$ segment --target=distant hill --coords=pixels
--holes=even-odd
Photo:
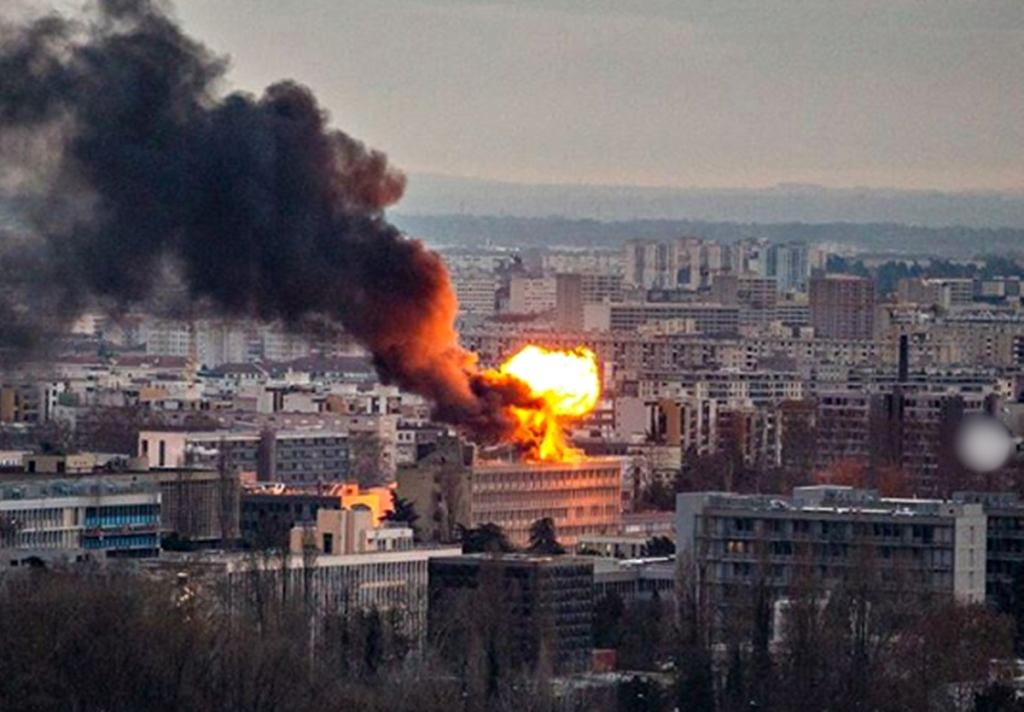
[[[964,227],[930,227],[880,223],[751,223],[662,220],[602,221],[555,217],[541,218],[498,216],[392,214],[388,216],[402,229],[434,246],[450,245],[473,246],[540,247],[613,248],[631,238],[666,239],[687,235],[725,241],[749,238],[762,238],[775,241],[794,240],[880,255],[957,258],[968,258],[983,255],[1024,256],[1024,229],[988,229]]]
[[[784,185],[763,189],[650,188],[572,185],[530,185],[424,174],[411,174],[407,194],[397,208],[402,215],[505,215],[521,217],[559,217],[607,221],[658,220],[752,223],[894,223],[934,227],[961,226],[977,228],[1024,228],[1024,193],[911,191],[867,188],[832,189],[811,185]]]

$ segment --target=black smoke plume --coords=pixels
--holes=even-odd
[[[321,320],[337,324],[366,344],[383,379],[433,400],[439,417],[489,439],[508,432],[504,404],[527,400],[520,383],[494,381],[476,374],[472,356],[460,347],[453,325],[458,306],[442,260],[418,241],[408,239],[385,220],[383,210],[401,197],[406,179],[380,154],[331,126],[311,90],[290,80],[272,85],[259,96],[217,92],[227,63],[187,36],[156,0],[98,0],[76,17],[54,15],[0,28],[0,176],[28,207],[18,215],[28,236],[0,251],[7,300],[0,303],[6,346],[25,346],[33,333],[32,314],[45,312],[70,317],[91,304],[123,309],[149,298],[155,276],[168,259],[177,266],[191,298],[210,302],[226,314],[296,325]]]

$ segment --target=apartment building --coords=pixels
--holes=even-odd
[[[845,580],[863,580],[870,575],[882,587],[953,596],[968,603],[985,600],[986,572],[987,518],[981,504],[954,501],[882,498],[875,492],[835,486],[796,487],[791,495],[739,495],[727,493],[686,493],[677,495],[677,550],[695,557],[702,584],[720,607],[736,591],[766,584],[777,598],[785,595],[793,586],[812,584],[825,590]]]
[[[874,282],[869,278],[846,275],[829,275],[812,278],[810,284],[810,307],[811,323],[818,338],[835,339],[870,340],[874,337],[875,307]]]

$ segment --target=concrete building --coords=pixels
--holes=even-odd
[[[797,290],[803,292],[807,291],[810,278],[813,268],[824,266],[818,250],[809,247],[806,243],[796,242],[771,244],[766,250],[766,270],[767,276],[773,278],[779,291]]]
[[[547,275],[536,275],[521,273],[516,273],[511,276],[509,284],[509,299],[508,312],[515,314],[535,314],[553,310],[556,303],[556,277]]]
[[[340,555],[390,551],[412,550],[414,543],[413,531],[410,527],[375,522],[371,510],[347,508],[339,510],[322,508],[317,511],[315,522],[298,524],[290,530],[289,549],[293,554],[302,554],[310,547],[325,555]]]
[[[781,294],[775,306],[775,318],[785,326],[799,328],[811,326],[809,298],[806,293],[787,292]]]
[[[194,546],[230,546],[239,538],[239,514],[240,480],[237,473],[198,468],[173,468],[150,470],[137,458],[89,453],[62,455],[41,455],[26,453],[19,468],[0,474],[0,482],[26,481],[44,483],[58,476],[62,482],[85,487],[98,476],[106,482],[121,487],[128,487],[133,483],[143,484],[160,492],[161,499],[159,528],[162,535],[174,535]]]
[[[457,643],[488,629],[494,637],[494,654],[504,658],[497,662],[518,670],[564,675],[588,671],[591,657],[594,584],[593,562],[585,558],[512,555],[466,555],[432,558],[429,565],[429,633],[441,646],[443,655],[465,655],[468,650]]]
[[[585,323],[585,305],[609,303],[622,301],[622,275],[597,273],[561,273],[556,275],[556,322],[560,328],[574,331],[583,330]]]
[[[767,585],[776,597],[783,597],[795,585],[815,584],[825,590],[848,577],[861,581],[871,575],[879,586],[953,596],[964,602],[979,602],[985,599],[987,520],[981,505],[954,501],[883,498],[872,492],[836,486],[796,487],[792,496],[740,495],[721,493],[687,493],[677,495],[677,549],[695,557],[702,584],[719,607],[738,591],[756,585]]]
[[[147,565],[153,575],[174,577],[179,583],[184,582],[200,596],[217,596],[226,607],[225,614],[238,614],[285,599],[299,601],[310,611],[314,622],[322,624],[331,619],[346,618],[358,612],[377,611],[399,623],[400,632],[409,638],[414,647],[421,647],[426,640],[428,600],[428,563],[432,558],[457,556],[461,550],[453,548],[436,548],[366,553],[362,554],[273,557],[254,557],[241,554],[206,553],[168,556]]]
[[[776,319],[776,308],[778,300],[778,291],[774,278],[748,273],[743,274],[726,274],[716,277],[712,289],[715,300],[724,305],[740,307],[740,326],[764,326]]]
[[[161,512],[161,529],[166,534],[175,533],[178,538],[196,546],[225,547],[233,545],[240,537],[240,507],[241,483],[237,473],[205,469],[180,468],[134,473],[125,473],[117,477],[155,480],[159,485],[162,503]]]
[[[282,485],[272,486],[259,486],[243,490],[241,497],[240,527],[242,536],[246,541],[282,547],[288,545],[291,529],[297,525],[315,522],[320,509],[341,510],[343,506],[341,497],[336,494],[304,490],[289,490]]]
[[[499,287],[499,278],[494,272],[479,270],[461,270],[452,273],[452,281],[459,304],[460,315],[491,316],[496,312],[497,304],[497,294]]]
[[[875,306],[874,283],[868,278],[845,275],[829,275],[811,278],[810,301],[811,324],[819,338],[836,339],[871,340],[874,336]]]
[[[574,462],[514,462],[478,461],[473,464],[470,478],[469,511],[471,525],[475,527],[489,523],[500,525],[516,547],[525,547],[529,542],[530,526],[539,519],[551,518],[554,522],[560,542],[572,550],[583,535],[617,533],[621,524],[622,462],[619,458],[585,458]]]
[[[1013,600],[1015,590],[1024,574],[1024,504],[1015,493],[980,493],[966,492],[954,494],[954,501],[983,505],[987,518],[986,598],[989,603],[996,606],[1005,606]]]
[[[635,534],[615,534],[613,535],[586,535],[580,537],[578,548],[579,552],[588,556],[612,558],[617,560],[630,559],[638,559],[644,557],[649,537]]]
[[[44,394],[40,385],[33,382],[0,381],[0,423],[12,423],[33,424],[43,422],[45,418],[45,403]]]
[[[88,476],[71,479],[35,478],[0,482],[0,548],[41,550],[84,551],[97,556],[113,558],[133,558],[158,556],[160,548],[161,498],[159,489],[153,481]]]
[[[676,561],[670,558],[634,559],[599,558],[595,557],[593,561],[594,565],[594,595],[596,602],[609,595],[617,595],[627,606],[639,601],[651,601],[657,599],[667,603],[673,598],[677,573]]]
[[[675,289],[678,285],[678,266],[675,246],[669,243],[635,240],[629,240],[624,247],[624,284],[629,287],[640,289]]]
[[[48,454],[30,453],[23,456],[21,464],[23,471],[28,474],[90,474],[113,456],[105,456],[92,453]]]
[[[415,526],[423,541],[455,542],[458,525],[470,526],[471,480],[473,470],[474,450],[455,436],[442,438],[432,447],[422,452],[416,462],[400,466],[397,473],[397,495],[411,503],[420,517]]]
[[[675,321],[683,323],[693,320],[694,331],[704,335],[735,335],[739,333],[740,321],[740,310],[738,306],[695,302],[664,303],[589,304],[585,309],[585,329],[589,331],[636,332],[643,326]]]
[[[351,471],[349,434],[345,432],[314,430],[273,431],[268,429],[260,432],[212,431],[142,431],[139,436],[138,456],[146,459],[151,468],[207,467],[216,468],[222,466],[244,473],[254,473],[260,481],[285,483],[291,485],[313,485],[348,480]]]

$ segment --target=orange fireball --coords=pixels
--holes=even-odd
[[[565,441],[564,424],[583,417],[594,409],[600,396],[600,380],[596,357],[590,349],[580,348],[569,351],[550,350],[530,344],[499,367],[498,373],[524,382],[541,405],[535,408],[511,407],[510,411],[517,421],[515,439],[529,447],[529,455],[541,460],[552,461],[576,460],[581,454]]]

